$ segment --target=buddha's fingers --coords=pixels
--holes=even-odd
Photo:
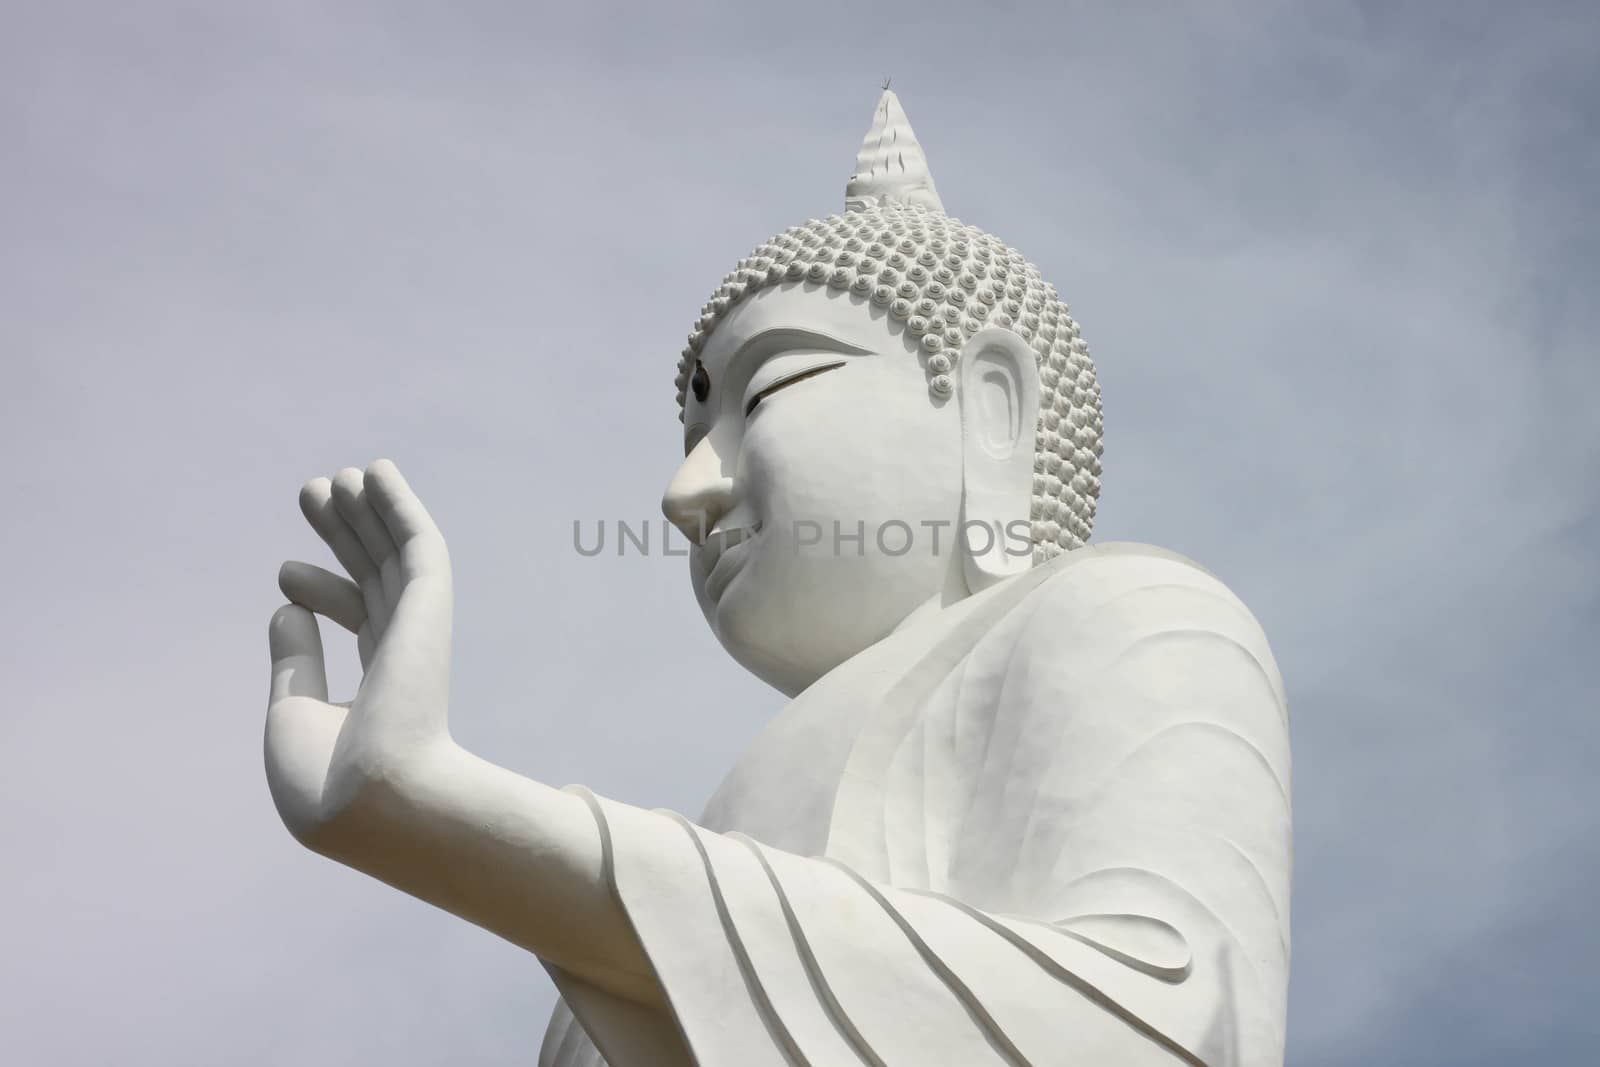
[[[294,697],[304,697],[326,702],[328,693],[322,643],[318,626],[311,610],[296,604],[289,604],[277,609],[269,624],[269,647],[272,665],[269,706]]]
[[[381,459],[371,464],[365,472],[364,485],[368,499],[399,549],[406,578],[437,571],[449,565],[443,538],[432,518],[392,461]]]
[[[391,614],[401,591],[402,577],[398,552],[394,540],[373,508],[364,488],[362,472],[355,468],[345,468],[338,472],[333,481],[333,501],[339,513],[349,525],[377,567],[385,602],[385,615]]]
[[[373,634],[372,627],[370,623],[361,627],[356,633],[358,656],[363,672],[370,666],[375,649],[376,639]]]
[[[333,753],[346,716],[346,709],[326,703],[327,687],[319,629],[314,615],[307,608],[293,604],[280,607],[269,624],[269,641],[272,664],[270,693],[264,740],[266,774],[276,807],[289,830],[303,840],[316,829],[322,818],[322,798]]]
[[[300,493],[300,507],[308,522],[334,553],[339,562],[362,591],[370,625],[380,634],[389,614],[389,606],[384,595],[378,568],[350,525],[339,512],[333,499],[331,481],[326,478],[316,478],[305,484]]]
[[[362,591],[356,583],[317,566],[297,561],[287,561],[279,570],[279,588],[289,600],[330,619],[351,633],[358,634],[368,618]]]
[[[384,564],[399,569],[400,593],[392,603],[391,617],[372,654],[358,703],[376,710],[392,736],[406,738],[437,734],[443,731],[448,697],[452,603],[451,574],[442,536],[392,463],[380,461],[369,467],[364,477],[362,499],[374,521],[382,523],[384,534],[398,549]]]

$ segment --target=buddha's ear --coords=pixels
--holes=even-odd
[[[1035,353],[1019,335],[1007,329],[989,326],[975,334],[959,352],[958,390],[963,446],[962,534],[957,540],[957,550],[962,553],[963,571],[969,591],[976,592],[1001,579],[1027,570],[1032,564],[1032,544],[1028,536],[1040,387]]]

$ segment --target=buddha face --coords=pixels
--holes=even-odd
[[[691,540],[690,569],[695,595],[712,630],[738,663],[792,696],[830,669],[881,639],[923,602],[941,593],[950,572],[961,505],[962,447],[958,404],[930,395],[927,375],[915,349],[880,308],[850,293],[791,283],[754,292],[731,310],[708,339],[694,371],[684,414],[686,456],[662,501],[667,516]]]

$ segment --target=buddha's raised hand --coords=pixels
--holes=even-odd
[[[331,823],[370,784],[403,775],[424,760],[434,743],[448,741],[446,722],[451,643],[452,579],[445,543],[433,521],[392,462],[380,459],[363,472],[352,468],[306,483],[299,496],[303,513],[349,575],[348,579],[307,563],[285,562],[280,572],[280,587],[291,602],[275,612],[270,624],[272,676],[265,740],[266,767],[274,801],[288,828],[303,841]],[[322,615],[356,634],[364,678],[349,705],[329,703],[322,642],[315,615]]]
[[[302,562],[284,564],[279,583],[290,601],[271,620],[272,677],[264,755],[273,800],[289,830],[306,846],[491,930],[573,976],[638,1003],[660,1002],[661,992],[605,880],[602,842],[588,802],[480,759],[452,742],[446,724],[451,639],[452,577],[443,537],[393,464],[381,461],[306,484],[299,499],[307,518],[349,574],[348,579]],[[329,703],[317,614],[356,633],[365,675],[349,706]]]

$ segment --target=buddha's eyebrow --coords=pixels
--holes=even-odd
[[[750,358],[759,358],[789,349],[814,349],[844,355],[868,355],[870,351],[834,337],[807,329],[791,327],[775,327],[761,331],[745,341],[729,361],[722,375],[727,378],[729,370]]]

